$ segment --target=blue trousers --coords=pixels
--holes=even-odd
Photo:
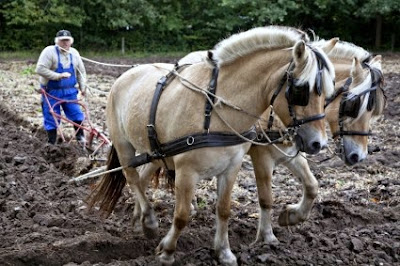
[[[62,103],[53,107],[53,111],[61,116],[61,106],[65,115],[69,120],[76,121],[83,121],[85,117],[81,109],[79,104],[75,103]],[[42,109],[44,121],[44,127],[46,131],[56,129],[57,125],[50,111],[50,107],[46,101],[43,94],[42,97]],[[75,88],[71,88],[67,89],[55,89],[46,91],[51,95],[63,100],[77,100],[78,90]],[[49,96],[47,97],[52,107],[57,101]],[[58,118],[58,124],[60,121]]]

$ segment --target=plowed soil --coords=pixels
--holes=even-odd
[[[103,162],[89,160],[86,152],[75,141],[53,145],[46,144],[46,135],[41,126],[40,95],[34,90],[38,87],[37,76],[33,73],[34,61],[0,61],[0,265],[159,265],[154,250],[171,225],[174,202],[173,195],[167,190],[150,188],[148,194],[155,208],[160,225],[159,236],[154,239],[146,239],[142,233],[134,230],[132,224],[133,200],[126,189],[113,214],[107,219],[101,218],[96,209],[89,212],[84,201],[91,191],[96,179],[78,184],[67,182],[73,178],[101,166]],[[246,158],[235,185],[229,231],[231,248],[241,265],[400,265],[400,74],[399,55],[384,55],[383,69],[385,73],[387,104],[383,117],[373,125],[374,136],[370,138],[370,145],[374,151],[365,161],[352,167],[346,166],[337,158],[318,164],[312,163],[311,167],[320,184],[320,192],[309,219],[300,225],[288,227],[278,227],[277,219],[281,210],[288,204],[297,202],[301,196],[301,185],[296,177],[283,167],[276,168],[273,183],[274,202],[273,229],[280,243],[276,245],[258,244],[250,245],[255,239],[258,217],[258,204],[256,187],[251,162]],[[214,180],[200,181],[196,194],[199,207],[178,241],[176,256],[176,265],[218,265],[213,255],[213,236],[215,232],[215,216],[216,188]],[[107,136],[107,130],[104,126],[106,97],[101,91],[107,92],[115,80],[126,68],[107,67],[86,63],[91,91],[87,99],[93,125]],[[109,63],[130,64],[160,61],[175,62],[169,58],[153,58],[140,61],[129,60],[109,61]],[[68,139],[68,125],[63,125]]]

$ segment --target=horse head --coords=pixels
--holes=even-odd
[[[368,136],[371,135],[370,129],[371,123],[377,119],[382,114],[385,103],[385,97],[382,89],[383,81],[383,76],[381,66],[381,56],[378,55],[371,59],[370,53],[364,53],[364,56],[360,57],[353,53],[354,56],[351,61],[350,68],[347,72],[351,76],[342,80],[337,84],[337,92],[331,102],[327,104],[326,108],[327,118],[329,125],[337,146],[337,152],[347,165],[353,165],[364,160],[368,153]],[[364,49],[345,43],[349,49]],[[340,57],[337,52],[336,50],[336,58]]]
[[[272,98],[272,104],[275,112],[285,126],[289,128],[289,132],[293,132],[296,145],[299,150],[311,154],[317,154],[327,143],[327,137],[325,131],[324,116],[324,106],[325,98],[331,96],[334,90],[334,86],[335,72],[332,64],[326,55],[335,45],[339,39],[333,38],[322,47],[318,47],[301,40],[294,45],[292,53],[293,59],[286,72],[287,73],[285,93],[277,96],[275,105]]]

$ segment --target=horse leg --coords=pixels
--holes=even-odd
[[[148,201],[149,211],[143,213],[141,208],[139,199],[140,198],[136,197],[135,202],[135,207],[134,207],[132,223],[136,230],[143,230],[144,234],[148,237],[152,237],[157,235],[158,227],[158,223],[154,213],[154,209],[146,197],[147,203]],[[139,169],[139,181],[138,185],[141,191],[145,192],[148,186],[151,177],[156,171],[159,167],[158,164],[152,162],[147,164],[143,166]]]
[[[214,248],[217,256],[220,263],[224,265],[237,265],[237,260],[235,256],[232,252],[230,248],[228,233],[228,220],[230,215],[231,205],[231,195],[233,187],[236,177],[241,165],[241,160],[236,163],[231,164],[231,165],[226,172],[217,176],[217,192],[218,196],[216,212],[217,211],[216,229],[216,233],[214,241]]]
[[[133,168],[124,168],[125,175],[130,188],[132,189],[136,196],[136,203],[134,213],[134,218],[139,212],[139,208],[141,213],[140,219],[144,235],[148,238],[155,238],[158,234],[158,222],[155,216],[154,211],[149,201],[146,196],[145,192],[145,188],[142,187],[141,184],[138,172]]]
[[[285,164],[292,173],[300,178],[303,186],[303,194],[301,199],[299,203],[290,205],[287,205],[285,210],[281,212],[278,221],[280,226],[294,225],[298,223],[306,220],[309,216],[315,199],[318,193],[318,182],[312,173],[310,169],[306,159],[301,156],[297,156],[297,157],[289,161]]]
[[[266,147],[252,147],[249,153],[251,157],[255,173],[258,194],[259,200],[259,216],[260,214],[256,239],[253,244],[257,243],[262,242],[270,244],[279,244],[279,241],[273,233],[271,215],[273,202],[272,193],[272,175],[275,162],[273,158],[269,152]]]
[[[128,167],[123,169],[123,172],[128,184],[131,191],[135,193],[136,200],[139,204],[141,211],[143,219],[142,223],[145,236],[149,238],[153,238],[157,235],[158,223],[155,217],[154,212],[151,207],[149,202],[145,194],[145,190],[140,186],[140,182],[139,175],[136,168]],[[128,142],[121,138],[117,141],[113,142],[118,154],[119,160],[122,166],[129,165],[132,159],[135,155],[135,148]]]
[[[176,248],[177,241],[183,228],[188,224],[191,208],[191,202],[193,198],[194,194],[195,186],[197,182],[199,175],[194,171],[188,168],[180,167],[182,168],[176,169],[175,186],[175,195],[176,201],[173,220],[172,226],[166,236],[162,240],[156,249],[156,253],[159,257],[160,261],[163,265],[172,265],[174,262],[174,255]]]

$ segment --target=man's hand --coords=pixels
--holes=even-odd
[[[60,78],[59,79],[69,78],[71,75],[69,72],[64,72],[60,74]]]

